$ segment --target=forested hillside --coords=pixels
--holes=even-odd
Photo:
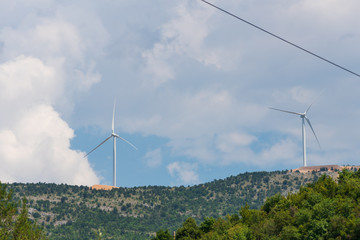
[[[290,192],[297,192],[303,184],[315,182],[320,175],[325,173],[336,177],[337,172],[313,172],[305,173],[282,171],[274,172],[262,172],[246,173],[190,187],[169,187],[151,186],[131,188],[117,188],[110,191],[90,189],[89,187],[39,183],[35,184],[25,184],[13,183],[8,186],[14,190],[15,198],[20,199],[25,195],[28,201],[30,217],[43,226],[50,239],[94,239],[101,232],[103,239],[148,239],[159,229],[168,229],[172,231],[177,230],[187,218],[191,217],[200,222],[206,217],[212,217],[216,218],[234,214],[247,204],[250,209],[259,209],[266,199],[278,193],[285,195]]]
[[[328,176],[324,175],[316,182],[305,187],[301,187],[299,192],[290,194],[284,196],[277,194],[272,197],[267,199],[264,205],[258,210],[252,210],[247,205],[241,208],[238,214],[228,215],[224,218],[219,218],[207,217],[198,225],[193,218],[188,218],[176,232],[176,240],[189,240],[193,239],[206,240],[216,239],[221,240],[237,239],[252,240],[260,239],[263,240],[287,240],[308,239],[312,240],[325,239],[360,239],[360,171],[352,172],[346,170],[341,172],[337,181]],[[159,230],[153,240],[170,240],[174,239],[168,230]]]

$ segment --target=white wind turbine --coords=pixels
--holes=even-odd
[[[321,148],[319,141],[311,124],[309,119],[307,117],[307,115],[306,115],[310,108],[311,108],[312,104],[311,104],[304,113],[293,112],[270,107],[270,109],[287,113],[298,115],[302,120],[302,134],[303,152],[303,166],[305,167],[307,166],[306,151],[306,137],[305,124],[305,120],[306,120],[312,131],[315,137],[320,148]]]
[[[112,137],[113,137],[113,186],[116,186],[116,138],[118,138],[124,141],[137,150],[137,148],[131,143],[125,139],[116,134],[114,130],[114,125],[115,107],[115,102],[114,105],[113,111],[112,126],[112,131],[111,135],[89,152],[83,157],[85,157],[87,156],[94,151],[108,140]]]

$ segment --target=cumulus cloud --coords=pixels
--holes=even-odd
[[[145,160],[147,165],[152,168],[160,166],[162,162],[162,153],[160,148],[157,148],[157,149],[150,151],[149,151],[145,154],[144,159]]]
[[[138,3],[127,1],[103,4],[99,7],[98,3],[81,1],[74,3],[49,2],[40,6],[28,0],[24,6],[0,8],[0,57],[2,79],[22,79],[21,81],[1,82],[0,108],[6,112],[8,117],[0,119],[1,135],[18,143],[17,130],[22,120],[35,113],[46,112],[66,121],[76,114],[78,128],[94,125],[108,127],[108,108],[115,94],[118,99],[120,130],[145,136],[157,136],[166,142],[159,146],[151,146],[154,150],[141,153],[148,167],[159,167],[163,159],[177,158],[176,162],[168,165],[169,174],[180,182],[186,182],[180,179],[199,179],[196,164],[212,167],[252,166],[257,169],[275,166],[283,162],[294,163],[300,159],[301,165],[301,120],[295,117],[269,111],[268,106],[303,112],[313,101],[320,99],[312,106],[309,117],[325,151],[319,151],[310,130],[308,136],[309,163],[313,158],[315,163],[341,162],[342,155],[352,163],[356,162],[356,152],[359,133],[355,119],[359,119],[357,95],[360,86],[357,79],[228,16],[202,3],[194,1],[168,2],[164,4],[142,3],[143,7],[137,18],[132,17],[133,10],[138,9]],[[358,59],[357,52],[360,35],[355,30],[359,1],[350,0],[345,3],[324,0],[316,1],[265,2],[253,1],[218,1],[219,5],[257,24],[322,55],[356,70]],[[71,133],[62,138],[71,140]],[[73,105],[79,110],[72,112]],[[102,79],[101,85],[94,86]],[[183,174],[181,169],[189,169]],[[324,94],[318,97],[325,87]]]
[[[199,182],[199,177],[196,171],[197,169],[197,164],[192,164],[185,162],[173,162],[167,166],[167,168],[171,176],[176,178],[178,182],[178,183],[189,184],[195,184]]]
[[[185,156],[196,159],[201,162],[209,164],[216,160],[216,154],[212,148],[213,140],[210,134],[205,134],[201,136],[196,136],[189,138],[175,138],[171,140],[167,145],[172,148],[174,155],[179,156]]]
[[[52,67],[56,74],[58,80],[55,82],[57,89],[57,96],[62,96],[57,98],[52,97],[52,104],[62,110],[64,115],[70,115],[73,104],[71,100],[76,93],[89,90],[92,86],[100,81],[101,75],[97,72],[94,58],[101,55],[103,46],[108,42],[108,35],[105,29],[97,20],[98,18],[92,15],[90,10],[77,13],[73,11],[76,6],[68,6],[66,8],[54,2],[44,9],[32,1],[28,7],[35,12],[39,11],[45,14],[32,14],[21,8],[19,10],[13,9],[15,15],[19,11],[24,11],[24,15],[20,17],[16,24],[0,25],[0,41],[2,45],[0,61],[5,62],[10,61],[20,56],[30,56],[39,59],[45,64]],[[84,19],[77,19],[73,21],[74,16],[70,14],[82,15]],[[88,25],[92,25],[93,29],[89,30]]]
[[[257,137],[246,134],[242,134],[235,132],[231,132],[233,133],[225,133],[220,135],[217,139],[217,149],[218,149],[223,152],[231,152],[241,147],[248,146],[257,139],[255,138]]]
[[[298,119],[280,115],[273,119],[274,115],[265,109],[268,105],[295,111],[305,111],[310,104],[319,99],[319,95],[326,86],[329,67],[315,72],[321,76],[313,76],[314,68],[321,65],[321,61],[314,59],[309,55],[302,55],[294,48],[290,48],[285,44],[239,22],[205,5],[194,5],[185,1],[175,7],[175,15],[159,27],[158,38],[151,48],[144,51],[142,56],[149,71],[153,70],[155,75],[153,79],[158,86],[165,82],[160,91],[150,91],[146,94],[160,94],[159,100],[148,105],[148,109],[154,110],[152,115],[138,117],[145,120],[138,123],[149,123],[146,119],[156,120],[147,125],[138,125],[129,119],[127,125],[143,132],[169,138],[168,145],[176,155],[185,156],[196,159],[204,163],[228,163],[245,162],[245,158],[254,158],[254,162],[276,163],[272,156],[278,157],[280,162],[282,158],[279,153],[284,150],[283,156],[290,158],[301,158],[301,151],[290,152],[296,147],[301,150],[301,123]],[[259,6],[258,2],[229,2],[219,4],[248,19],[280,34],[317,49],[319,45],[328,46],[329,42],[317,41],[332,31],[325,23],[330,19],[329,12],[335,12],[339,28],[334,29],[337,35],[330,41],[337,41],[349,28],[343,29],[339,26],[348,25],[354,13],[349,6],[357,6],[356,1],[350,1],[346,6],[336,7],[338,3],[333,1],[328,6],[323,0],[315,4],[310,1],[297,1],[289,3],[279,2]],[[318,136],[331,132],[331,127],[319,126],[319,120],[326,119],[318,113],[322,103],[316,102],[311,111],[311,119]],[[264,141],[261,137],[262,130],[283,135],[263,148],[254,150],[252,146],[255,142]],[[312,16],[319,11],[324,14],[316,16],[321,21],[307,25],[312,18],[304,18],[303,15]],[[190,68],[188,62],[200,64],[198,68]],[[157,69],[161,69],[172,74],[156,74]],[[312,148],[313,138],[309,133],[309,148]],[[295,143],[289,140],[281,140],[282,136],[288,139],[300,139]],[[331,93],[326,93],[320,99],[331,98]],[[194,76],[180,72],[190,70]],[[210,61],[210,55],[215,56],[214,61]],[[237,66],[236,70],[228,66]],[[350,16],[343,19],[344,14]],[[307,73],[304,69],[311,69]],[[172,81],[167,82],[170,77]]]
[[[350,76],[339,70],[218,11],[200,2],[183,1],[167,7],[162,20],[148,28],[152,34],[149,41],[141,45],[140,68],[146,71],[134,77],[142,78],[131,85],[122,83],[127,92],[135,93],[139,99],[131,108],[131,115],[122,117],[123,129],[130,132],[140,132],[146,135],[154,135],[169,140],[166,144],[171,155],[211,167],[251,166],[255,169],[267,169],[271,167],[288,164],[294,166],[301,166],[301,118],[268,111],[267,106],[282,108],[294,111],[305,111],[309,104],[317,100],[311,109],[309,116],[322,145],[334,154],[329,154],[319,151],[314,138],[308,130],[308,157],[310,165],[312,158],[316,163],[339,162],[341,155],[348,159],[355,159],[343,153],[351,149],[355,152],[358,133],[355,121],[349,119],[358,119],[357,106],[358,80],[352,80]],[[348,64],[356,70],[356,53],[359,46],[355,43],[360,36],[355,30],[356,10],[360,3],[352,0],[345,4],[334,1],[293,1],[289,2],[279,1],[266,2],[252,1],[219,1],[218,5],[238,15],[321,55]],[[173,178],[181,179],[175,173],[182,161],[178,161],[170,167]],[[342,154],[336,154],[330,149],[335,149]],[[324,88],[326,89],[323,95],[319,96]],[[136,70],[140,65],[134,64]],[[143,82],[150,83],[144,87]]]
[[[256,138],[252,133],[240,132],[246,126],[251,126],[255,124],[266,114],[267,109],[261,106],[244,102],[239,102],[236,98],[230,91],[219,89],[207,89],[197,91],[193,93],[184,94],[174,93],[171,98],[168,98],[165,105],[163,102],[151,103],[148,107],[153,110],[149,117],[144,117],[141,121],[137,119],[125,119],[121,121],[125,123],[125,129],[133,131],[135,130],[140,131],[149,135],[155,135],[168,138],[169,140],[166,146],[170,148],[173,156],[185,156],[205,164],[223,164],[227,165],[231,163],[248,161],[248,158],[244,154],[251,143],[256,142]]]
[[[148,50],[144,51],[142,55],[146,63],[145,68],[148,74],[153,74],[152,83],[157,86],[175,77],[177,71],[173,68],[182,61],[177,58],[190,58],[206,66],[210,66],[219,69],[227,69],[232,68],[232,63],[229,59],[229,52],[222,47],[218,46],[207,46],[206,41],[211,28],[208,23],[209,19],[213,14],[213,9],[191,3],[191,1],[184,1],[175,7],[175,17],[160,27],[161,37],[161,41],[154,44],[153,48]]]
[[[70,149],[70,140],[74,138],[74,131],[64,119],[63,115],[70,115],[73,104],[71,100],[76,92],[87,90],[100,81],[101,77],[96,70],[93,58],[96,54],[101,54],[101,49],[107,40],[106,32],[95,18],[86,23],[88,20],[72,22],[71,5],[67,10],[54,2],[40,6],[33,2],[28,2],[27,9],[22,5],[17,8],[5,7],[9,13],[16,14],[22,12],[21,17],[14,19],[10,18],[0,24],[0,40],[1,44],[0,69],[0,110],[3,116],[0,120],[0,162],[2,166],[0,170],[1,181],[35,182],[39,181],[61,183],[89,185],[99,182],[99,178],[86,158],[82,158],[84,153]],[[100,37],[87,38],[90,33],[105,33]],[[97,45],[97,50],[89,52],[89,48]],[[93,23],[91,32],[86,26]],[[81,29],[78,24],[83,24]],[[35,10],[29,13],[29,9]]]
[[[62,82],[57,78],[55,69],[45,65],[41,60],[31,57],[20,56],[14,60],[0,65],[0,91],[1,101],[0,110],[6,117],[0,121],[0,156],[2,181],[35,182],[39,181],[88,185],[100,181],[81,152],[70,150],[70,141],[74,136],[74,132],[51,106],[52,101],[56,98],[59,89],[58,84]]]
[[[261,154],[261,159],[263,159],[266,161],[272,162],[285,161],[294,160],[298,156],[299,150],[301,150],[298,145],[291,140],[287,139],[282,141],[271,146],[271,148],[269,149],[264,150]]]
[[[83,153],[75,151],[70,149],[70,141],[74,136],[73,130],[64,122],[56,111],[47,105],[38,105],[33,108],[26,110],[23,117],[18,120],[14,120],[13,127],[0,131],[0,151],[1,167],[0,174],[3,182],[47,182],[64,183],[82,185],[91,185],[99,182],[99,179],[89,164],[88,160],[83,157]]]
[[[287,89],[277,90],[272,93],[272,95],[277,104],[281,104],[284,105],[284,102],[290,101],[294,104],[298,104],[300,105],[307,106],[306,108],[311,104],[316,102],[317,101],[318,101],[321,96],[321,93],[327,88],[324,88],[320,91],[316,91],[312,89],[308,88],[304,88],[303,86],[297,86]],[[300,109],[297,111],[305,111],[306,109],[302,110]]]

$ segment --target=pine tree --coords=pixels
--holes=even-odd
[[[35,224],[37,223],[32,223],[28,217],[28,209],[26,203],[26,198],[22,199],[22,204],[18,203],[13,200],[13,191],[7,191],[7,185],[0,183],[0,239],[11,239],[34,240],[45,239],[45,235],[41,229]],[[19,206],[21,210],[18,214],[17,210]]]

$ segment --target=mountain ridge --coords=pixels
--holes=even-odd
[[[64,184],[32,183],[25,184],[15,183],[9,185],[18,200],[25,196],[28,200],[29,212],[32,219],[42,225],[48,234],[50,239],[90,239],[95,238],[97,230],[103,231],[103,239],[117,238],[121,237],[127,239],[148,239],[159,229],[176,230],[186,218],[192,217],[199,221],[207,217],[220,217],[237,213],[246,204],[255,209],[259,208],[267,198],[279,193],[283,195],[298,191],[300,187],[317,180],[323,173],[336,178],[338,170],[322,168],[319,172],[315,171],[300,173],[300,171],[287,170],[281,171],[244,173],[198,185],[185,187],[148,186],[129,188],[114,188],[110,190],[98,190],[85,186],[73,186]]]

